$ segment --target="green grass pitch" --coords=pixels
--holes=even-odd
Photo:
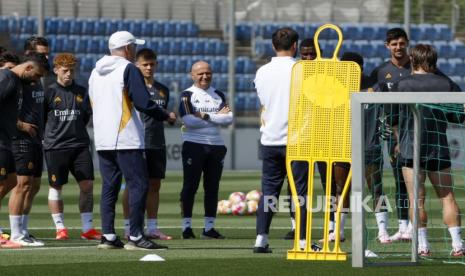
[[[97,250],[96,242],[79,240],[80,224],[78,208],[78,188],[74,181],[66,185],[64,190],[65,210],[65,225],[70,228],[71,239],[67,241],[54,241],[54,227],[47,206],[47,183],[44,177],[41,190],[34,204],[30,220],[30,232],[45,242],[46,246],[42,248],[28,248],[12,250],[0,249],[0,275],[171,275],[310,275],[356,274],[361,275],[394,275],[400,273],[419,274],[423,275],[444,273],[462,275],[465,270],[465,266],[458,264],[446,264],[445,261],[465,262],[463,258],[456,260],[447,257],[447,253],[450,249],[448,235],[442,227],[439,202],[432,200],[428,206],[432,228],[429,233],[435,254],[433,258],[422,260],[420,266],[408,267],[371,267],[360,269],[352,269],[350,261],[342,262],[286,261],[286,251],[291,248],[291,242],[281,239],[290,228],[289,213],[279,213],[274,217],[270,237],[270,245],[273,250],[272,254],[253,254],[252,249],[255,237],[255,216],[218,216],[216,227],[228,239],[216,241],[198,239],[194,240],[181,240],[179,201],[182,178],[179,173],[169,172],[166,179],[162,184],[159,217],[159,224],[163,231],[173,236],[174,240],[159,242],[169,246],[168,250],[156,251]],[[256,172],[225,172],[220,187],[220,199],[226,199],[231,192],[238,191],[247,192],[260,187],[260,174]],[[374,216],[368,214],[367,223],[369,228],[368,241],[369,248],[380,254],[379,262],[395,260],[408,260],[409,244],[397,244],[382,246],[375,242],[372,237],[376,234]],[[203,224],[203,191],[200,187],[197,197],[194,213],[194,232],[199,238]],[[99,211],[100,178],[95,183],[95,226],[100,227]],[[0,226],[8,226],[7,199],[3,199],[0,215]],[[139,262],[140,257],[153,253],[165,258],[165,262]],[[342,246],[344,250],[350,252],[350,219],[347,223],[346,236],[347,240]],[[116,225],[122,236],[122,213],[119,203]],[[391,235],[396,229],[396,212],[390,214]],[[462,188],[456,196],[463,210],[465,195]],[[320,237],[322,222],[317,222],[314,237]],[[395,194],[391,183],[386,183],[386,192],[390,195]],[[317,193],[321,193],[321,186],[318,179],[315,182]],[[463,180],[459,179],[457,186],[464,187]],[[322,213],[316,213],[315,217],[321,217]],[[434,197],[430,189],[429,194]]]

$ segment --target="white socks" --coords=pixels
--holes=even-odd
[[[26,236],[28,236],[28,225],[29,215],[22,215],[22,234]]]
[[[105,240],[111,241],[115,241],[116,239],[116,234],[103,234],[103,236],[107,239]]]
[[[268,234],[258,234],[256,238],[255,247],[266,247],[266,246],[268,243]]]
[[[452,227],[448,228],[450,234],[452,239],[452,245],[454,248],[459,247],[457,248],[461,248],[463,247],[463,243],[461,237],[461,230],[460,226],[454,226],[456,227]]]
[[[182,221],[182,229],[184,232],[186,228],[192,228],[192,218],[183,218]]]
[[[335,226],[335,222],[333,221],[329,221],[329,229],[330,233],[332,231],[334,231]]]
[[[399,232],[404,233],[408,233],[409,220],[398,220],[399,226]]]
[[[58,214],[53,214],[51,215],[57,230],[65,229],[66,228],[64,224],[64,218],[63,213],[56,213]]]
[[[21,238],[23,236],[22,231],[22,216],[20,215],[10,215],[9,217],[10,221],[11,233],[11,239],[14,240]]]
[[[214,228],[215,220],[217,218],[213,217],[204,217],[204,224],[205,232],[207,232],[213,228]]]
[[[427,240],[427,228],[425,227],[421,228],[418,228],[418,241],[419,247],[424,248],[429,248],[429,244]]]
[[[92,212],[88,212],[84,213],[81,213],[80,216],[81,216],[82,232],[84,233],[92,229],[93,227],[93,216]]]
[[[346,218],[348,214],[346,213],[341,213],[340,224],[340,238],[344,238],[344,234],[345,224]]]
[[[382,234],[387,233],[388,223],[388,213],[386,212],[378,212],[380,213],[375,213],[375,215],[379,232],[379,234],[384,233]]]
[[[146,222],[147,232],[150,233],[154,232],[158,229],[157,220],[158,219],[147,219]]]
[[[130,230],[130,224],[129,219],[125,219],[123,220],[124,222],[124,232],[126,236],[129,236]]]
[[[295,218],[292,218],[291,216],[291,224],[292,230],[295,230],[295,224],[296,226]]]

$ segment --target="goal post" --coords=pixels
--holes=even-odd
[[[412,220],[413,227],[411,248],[410,261],[383,262],[379,263],[366,261],[365,252],[367,248],[366,233],[366,221],[364,209],[360,204],[351,208],[352,220],[352,267],[362,267],[370,265],[412,265],[417,264],[419,260],[417,252],[418,244],[418,238],[417,223],[419,218],[418,213],[418,187],[420,180],[420,172],[421,120],[419,113],[418,105],[427,104],[465,104],[465,93],[455,92],[379,92],[377,93],[354,93],[351,95],[352,149],[352,198],[354,202],[361,203],[365,197],[364,193],[365,185],[365,155],[364,148],[365,144],[364,125],[364,105],[369,104],[399,104],[408,105],[413,114],[414,120],[414,148],[413,171],[414,175],[413,184],[413,194],[415,199],[413,203],[414,214]]]

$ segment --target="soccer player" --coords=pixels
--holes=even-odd
[[[228,105],[224,94],[211,86],[213,72],[209,64],[203,61],[198,61],[192,65],[191,74],[193,85],[182,92],[179,111],[183,124],[182,136],[183,140],[182,152],[183,172],[183,186],[180,197],[182,216],[182,239],[194,239],[195,235],[192,229],[192,214],[195,197],[203,173],[204,201],[204,227],[201,237],[207,239],[225,239],[214,227],[217,210],[218,193],[225,155],[227,150],[220,132],[220,127],[230,125],[233,120],[233,114]]]
[[[262,194],[257,211],[257,235],[255,245],[253,249],[253,253],[272,253],[268,243],[268,236],[275,205],[280,193],[286,174],[286,152],[290,88],[292,68],[296,61],[294,57],[297,51],[298,35],[292,28],[282,28],[275,31],[272,36],[272,43],[276,56],[268,63],[257,70],[254,82],[262,108],[261,118],[262,124],[260,129],[261,135],[261,154],[263,159],[262,170],[262,181],[261,186]],[[298,195],[306,197],[307,191],[307,182],[302,180],[308,171],[308,164],[304,162],[294,162],[292,166]],[[302,218],[306,217],[304,203]],[[300,238],[306,234],[303,230]],[[301,224],[305,227],[305,220]]]
[[[124,247],[129,250],[144,249],[165,249],[166,247],[155,243],[144,236],[143,225],[148,184],[146,161],[144,157],[145,141],[144,126],[138,112],[143,112],[159,120],[175,121],[175,118],[151,100],[142,73],[133,63],[135,57],[137,44],[145,44],[144,40],[137,39],[130,33],[126,31],[117,31],[110,36],[108,44],[111,55],[106,55],[99,60],[91,74],[89,81],[89,95],[93,110],[94,139],[99,161],[101,175],[103,180],[101,199],[102,238],[98,248],[105,249],[119,249]],[[128,242],[125,246],[117,236],[114,229],[115,207],[123,176],[126,181],[126,187],[129,191],[130,223],[130,234]]]
[[[19,121],[20,112],[19,108],[22,102],[24,104],[23,94],[30,92],[24,90],[23,84],[30,82],[37,82],[48,68],[48,64],[45,56],[38,54],[32,54],[25,58],[23,62],[10,70],[0,70],[0,105],[2,112],[2,116],[0,116],[0,199],[2,199],[11,189],[17,185],[16,165],[14,158],[14,142],[13,138],[18,136],[18,130],[35,137],[36,133],[36,127],[30,123]],[[10,206],[10,217],[11,237],[12,245],[37,246],[44,244],[22,234],[22,204],[17,206]],[[21,182],[20,190],[26,190],[31,187]],[[0,246],[5,247],[10,245],[2,239]],[[13,189],[12,195],[18,191],[18,187]],[[24,95],[27,100],[29,95]]]
[[[16,55],[10,52],[4,52],[0,54],[0,69],[10,69],[14,67],[20,63],[19,57]]]
[[[28,228],[29,214],[31,210],[33,200],[40,188],[41,179],[43,167],[43,153],[42,144],[44,125],[43,103],[44,99],[44,91],[42,82],[45,76],[49,76],[48,70],[39,81],[23,83],[23,97],[21,110],[19,118],[19,124],[30,129],[26,131],[20,131],[13,144],[13,150],[16,162],[17,175],[18,179],[18,187],[28,187],[24,189],[15,189],[12,193],[9,203],[9,207],[22,215],[22,220],[21,224],[23,235],[34,241],[36,246],[42,242],[37,241],[36,238],[29,233]],[[25,41],[24,48],[25,56],[35,53],[41,54],[48,58],[49,50],[48,41],[43,37],[32,36]],[[16,209],[24,209],[21,211],[16,211]]]
[[[366,105],[364,110],[365,126],[365,178],[368,186],[374,197],[375,215],[377,219],[378,231],[378,238],[381,243],[390,243],[386,222],[388,217],[382,184],[382,168],[383,164],[382,153],[382,145],[380,140],[379,127],[379,119],[381,112],[379,105]],[[363,68],[364,62],[363,58],[360,54],[353,52],[346,52],[341,56],[341,61],[352,61],[357,63],[360,67],[362,71],[361,87],[361,91],[366,92],[374,92],[373,82],[371,78],[363,73]],[[337,195],[340,196],[344,187],[350,168],[350,164],[337,162],[334,166],[337,189]],[[343,212],[341,215],[341,221],[340,234],[341,240],[344,240],[344,227],[347,214]],[[348,208],[350,201],[346,198],[344,204],[344,208]],[[330,235],[330,239],[334,239],[334,235]],[[379,219],[381,216],[382,220]]]
[[[373,70],[370,76],[377,85],[381,91],[391,91],[393,84],[402,78],[411,75],[411,69],[409,57],[407,53],[407,49],[409,44],[408,36],[404,30],[400,28],[394,28],[387,31],[385,44],[391,55],[390,60],[382,64]],[[394,128],[393,135],[387,138],[391,165],[396,184],[396,204],[399,227],[399,231],[389,238],[390,241],[411,240],[411,230],[409,226],[408,207],[409,206],[406,187],[402,172],[401,156],[399,154],[399,148],[395,134],[397,132]],[[397,113],[398,105],[385,105],[386,112],[391,113],[390,108]],[[387,223],[387,218],[382,215],[378,215],[377,218],[378,225],[382,223]],[[391,122],[386,123],[391,124]]]
[[[419,189],[418,207],[419,211],[418,240],[419,245],[418,252],[422,257],[431,255],[429,243],[427,239],[427,216],[425,208],[425,180],[427,175],[431,182],[440,201],[443,209],[443,221],[448,227],[452,242],[451,256],[465,256],[465,250],[461,237],[461,231],[460,210],[454,197],[450,153],[446,132],[449,121],[460,124],[463,120],[456,121],[441,110],[433,107],[422,106],[420,113],[422,118],[421,131],[420,166],[421,170]],[[446,77],[436,74],[437,51],[430,45],[419,44],[410,50],[410,58],[413,71],[412,75],[402,79],[391,89],[397,92],[452,92],[457,91],[456,86]],[[399,125],[399,141],[402,160],[402,171],[407,187],[410,202],[413,202],[413,182],[415,176],[413,170],[413,114],[406,106],[402,106],[398,121],[394,120],[394,126]],[[413,217],[413,206],[410,210],[410,216]]]
[[[69,171],[75,177],[80,189],[79,208],[81,215],[82,228],[81,239],[94,240],[101,240],[101,234],[93,228],[93,181],[94,177],[92,157],[89,150],[90,140],[86,128],[92,113],[86,89],[74,82],[74,75],[75,67],[78,61],[73,54],[63,53],[57,55],[53,62],[54,66],[53,70],[57,77],[56,82],[47,88],[45,95],[44,111],[46,118],[44,138],[44,144],[45,158],[48,170],[49,185],[48,203],[52,218],[56,227],[56,240],[64,240],[69,238],[67,229],[64,223],[62,191],[63,186],[68,182]]]
[[[165,179],[166,165],[166,149],[163,122],[155,120],[154,118],[142,113],[141,116],[143,118],[145,130],[145,151],[147,163],[149,182],[146,207],[147,216],[146,225],[147,229],[145,235],[149,238],[164,240],[172,240],[171,236],[165,234],[158,229],[158,220],[159,194],[161,183],[161,179]],[[152,100],[162,108],[167,109],[169,98],[169,89],[164,85],[154,79],[154,74],[158,63],[156,53],[150,49],[145,48],[140,50],[136,53],[136,65],[140,70],[144,77],[145,83],[150,94]],[[127,189],[124,190],[123,205],[125,236],[129,236],[129,214],[128,199],[129,195]]]

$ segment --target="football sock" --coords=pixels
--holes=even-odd
[[[65,229],[66,228],[64,224],[64,220],[63,213],[56,213],[58,214],[53,214],[51,215],[57,230]]]
[[[92,212],[85,212],[87,213],[82,213],[80,214],[81,218],[82,230],[84,233],[92,229],[93,227],[93,216]]]
[[[409,221],[407,220],[400,220],[398,221],[399,223],[399,231],[403,233],[406,233],[408,231],[408,227]]]
[[[387,227],[388,219],[387,212],[378,212],[380,213],[375,213],[375,215],[379,232],[380,233],[387,233]]]
[[[115,241],[116,239],[116,234],[103,234],[103,236],[104,236],[106,240],[111,241]]]
[[[347,215],[349,214],[346,213],[341,213],[340,226],[340,238],[343,238],[344,236],[345,223]]]
[[[147,232],[153,232],[157,230],[158,228],[157,223],[157,219],[148,219],[146,220],[147,228]]]
[[[126,236],[128,236],[130,231],[130,224],[129,219],[125,219],[123,220],[124,222],[124,232]]]
[[[295,230],[295,224],[296,226],[295,218],[291,217],[291,224],[292,230]]]
[[[192,218],[183,218],[182,223],[182,229],[184,232],[186,228],[191,228],[192,226]]]
[[[26,236],[28,235],[28,227],[29,215],[22,215],[22,234]]]
[[[22,234],[22,216],[20,215],[10,215],[9,217],[10,221],[11,233],[11,238],[14,239],[12,240],[21,238]]]
[[[428,246],[427,235],[427,228],[425,227],[421,228],[418,228],[418,243],[420,247],[426,247]]]
[[[462,247],[463,245],[461,237],[461,230],[460,226],[455,226],[457,227],[449,227],[448,229],[452,239],[452,243],[453,247]]]
[[[332,232],[333,232],[335,227],[335,223],[333,219],[332,221],[329,221],[329,231]]]
[[[214,228],[215,221],[215,217],[204,217],[204,224],[205,232],[207,232],[213,228]]]

